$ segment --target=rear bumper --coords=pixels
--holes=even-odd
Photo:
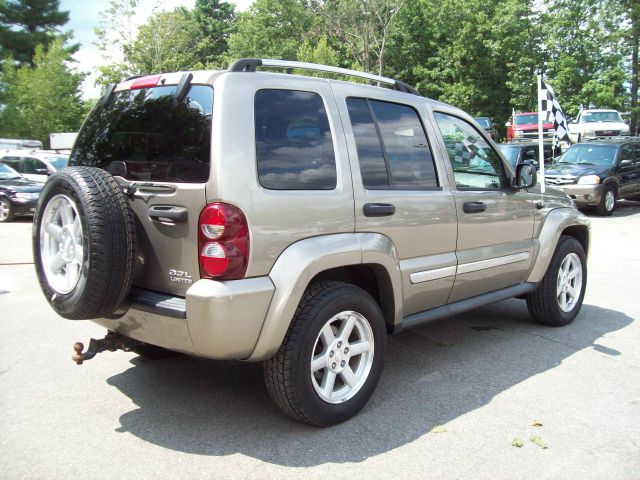
[[[185,298],[169,296],[141,289],[132,289],[129,309],[118,319],[100,319],[94,320],[100,325],[134,339],[182,352],[215,359],[245,359],[249,357],[256,344],[275,289],[270,277],[259,277],[234,281],[220,282],[209,280],[199,280],[190,287]]]
[[[598,205],[601,201],[604,188],[604,184],[592,185],[558,185],[548,184],[555,188],[561,190],[572,198],[578,206]]]

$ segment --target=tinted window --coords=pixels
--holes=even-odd
[[[40,173],[36,170],[44,170],[48,171],[47,166],[41,161],[35,158],[29,157],[23,157],[23,168],[25,174],[33,174]]]
[[[504,169],[499,156],[487,143],[477,130],[464,120],[442,113],[434,113],[435,118],[444,139],[448,154],[454,173],[456,184],[459,189],[479,189],[486,190],[499,189],[506,185],[506,179],[504,173]]]
[[[1,161],[19,172],[23,173],[22,168],[20,164],[20,158],[16,157],[4,157]]]
[[[176,86],[166,86],[118,92],[107,106],[93,110],[82,127],[68,165],[86,165],[107,168],[112,161],[126,162],[127,178],[132,180],[187,182],[206,182],[209,176],[211,137],[211,119],[213,103],[213,90],[210,86],[193,85],[184,100],[178,103],[174,97]]]
[[[438,186],[432,157],[425,133],[416,111],[409,106],[379,101],[350,98],[347,103],[355,137],[364,187],[432,188]]]
[[[322,98],[316,93],[299,91],[266,89],[257,92],[255,98],[255,120],[257,165],[260,184],[267,189],[282,190],[330,190],[336,188],[336,168],[332,137],[327,116]]]
[[[370,112],[368,102],[364,99],[351,98],[347,100],[347,105],[357,148],[358,159],[364,187],[378,187],[390,185],[384,156],[377,130]]]

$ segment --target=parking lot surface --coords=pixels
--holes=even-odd
[[[106,331],[90,322],[63,320],[50,309],[38,286],[32,263],[30,219],[0,225],[0,476],[5,479],[32,478],[216,478],[262,478],[571,479],[640,479],[640,203],[621,202],[612,218],[592,217],[592,237],[587,292],[581,313],[571,325],[563,328],[542,327],[530,321],[524,300],[509,300],[390,337],[387,364],[381,382],[366,408],[352,420],[332,428],[320,429],[302,425],[282,415],[268,398],[259,364],[210,361],[183,356],[160,361],[147,360],[132,353],[106,352],[79,367],[71,361],[73,343],[103,336]]]

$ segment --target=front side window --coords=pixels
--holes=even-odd
[[[434,164],[427,138],[417,113],[412,107],[388,102],[358,98],[348,98],[347,105],[356,143],[362,178],[365,188],[405,188],[426,189],[438,187]]]
[[[19,157],[5,157],[0,160],[4,163],[17,171],[21,173],[24,173],[22,168],[20,164],[21,162]]]
[[[442,134],[453,171],[457,188],[463,190],[496,190],[506,187],[506,179],[503,166],[500,157],[471,124],[459,118],[444,113],[436,112],[434,115],[439,128]]]
[[[132,90],[126,90],[115,93],[114,97],[106,106],[94,108],[83,125],[69,160],[69,166],[84,165],[108,169],[111,162],[120,161],[125,163],[127,170],[126,179],[139,181],[206,182],[209,177],[211,141],[211,125],[213,102],[213,88],[203,85],[192,85],[183,101],[176,101],[176,85]]]
[[[336,164],[332,136],[327,115],[322,98],[317,93],[291,90],[265,89],[257,92],[255,98],[255,120],[256,154],[259,182],[265,188],[275,190],[334,190],[337,183]]]

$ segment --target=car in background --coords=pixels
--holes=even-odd
[[[492,122],[491,118],[487,117],[474,117],[474,119],[482,128],[482,129],[486,131],[489,137],[497,143],[500,142],[500,138],[499,134],[497,130],[497,123]]]
[[[617,110],[607,109],[592,109],[580,111],[574,122],[568,123],[569,137],[572,143],[578,143],[584,140],[603,137],[607,137],[626,136],[630,135],[630,128]]]
[[[47,181],[49,175],[67,166],[68,162],[68,155],[57,153],[37,151],[11,150],[0,152],[0,161],[14,169],[24,177],[30,180],[43,183]]]
[[[608,139],[601,139],[572,145],[546,172],[545,177],[546,184],[561,189],[573,199],[578,207],[593,206],[598,214],[607,216],[613,213],[618,199],[627,199],[640,200],[640,137],[619,137]]]
[[[512,121],[506,123],[507,131],[507,141],[528,139],[533,140],[538,138],[538,112],[525,112],[523,113],[514,114]],[[553,123],[549,121],[548,114],[543,120],[543,139],[552,139],[554,134]]]
[[[24,178],[16,171],[7,165],[0,163],[0,222],[8,222],[13,220],[16,216],[29,215],[33,215],[37,201],[43,186],[42,183],[32,181]]]
[[[539,142],[527,141],[521,142],[504,143],[497,145],[501,152],[514,169],[517,164],[523,163],[528,160],[532,162],[536,169],[539,169]],[[562,152],[559,146],[554,147],[550,142],[543,143],[543,152],[545,165],[545,169],[552,164],[554,157],[560,156]]]

